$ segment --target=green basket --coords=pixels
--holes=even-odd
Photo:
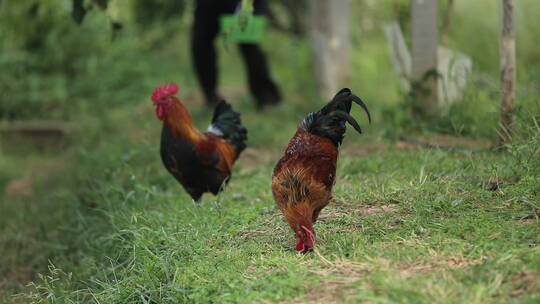
[[[243,31],[239,24],[237,15],[222,15],[220,19],[221,25],[221,34],[226,35],[228,39],[230,39],[235,42],[244,43],[259,43],[262,41],[264,32],[266,27],[267,19],[263,16],[251,16],[248,21]]]

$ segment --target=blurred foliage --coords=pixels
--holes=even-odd
[[[28,1],[0,1],[0,118],[17,119],[37,118],[73,119],[73,113],[84,111],[99,113],[106,105],[129,102],[135,98],[142,98],[140,83],[150,83],[156,80],[163,80],[165,69],[189,83],[195,83],[189,60],[189,13],[194,1],[152,0],[134,0],[130,2],[110,0],[26,0]],[[481,119],[477,117],[492,117],[498,106],[498,9],[496,3],[490,1],[466,2],[455,2],[449,28],[449,47],[470,55],[474,62],[472,86],[461,102],[453,106],[440,116],[437,121],[416,123],[409,113],[414,104],[401,88],[388,56],[387,42],[381,29],[386,22],[398,19],[408,38],[410,18],[408,0],[396,0],[382,4],[376,1],[351,2],[351,44],[353,48],[351,88],[360,92],[367,101],[377,102],[375,113],[384,113],[385,122],[400,131],[418,127],[465,135],[484,136],[494,133],[495,119]],[[313,99],[313,79],[304,72],[300,78],[298,71],[311,68],[311,52],[306,30],[309,19],[308,0],[292,1],[277,0],[268,2],[270,10],[270,21],[278,31],[269,32],[262,46],[273,49],[269,57],[275,77],[287,93],[305,99]],[[534,42],[540,40],[540,31],[535,30],[539,24],[533,11],[540,6],[538,1],[524,0],[517,7],[517,37],[519,97],[530,104],[533,95],[538,93],[540,70],[532,68],[540,63],[540,51],[534,47]],[[243,75],[236,73],[242,67],[239,57],[228,51],[220,65],[222,86],[236,86]],[[79,27],[73,20],[76,9],[75,4],[83,6],[85,14]],[[114,29],[110,26],[114,21],[124,26],[113,41]],[[440,0],[440,15],[444,14],[448,1]],[[164,58],[179,65],[160,65]],[[470,18],[477,12],[485,13],[485,18]],[[472,108],[481,114],[469,114]],[[281,64],[285,57],[290,64]],[[475,39],[470,39],[470,33],[475,33]],[[383,91],[380,87],[381,82],[386,85]],[[477,86],[479,78],[484,85]],[[291,39],[291,33],[297,38]]]
[[[288,1],[286,0],[277,0],[273,1],[269,1],[269,11],[268,16],[270,20],[270,23],[274,28],[283,32],[290,33],[296,35],[305,35],[308,27],[309,9],[307,0]]]
[[[130,25],[136,23],[133,18],[149,23],[177,16],[183,11],[184,1],[137,1],[128,6],[129,10],[119,10],[117,2],[107,3],[103,1],[84,1],[86,9],[81,25],[77,26],[72,17],[75,9],[71,0],[30,0],[3,2],[0,8],[0,97],[0,118],[19,119],[68,119],[75,109],[91,109],[99,111],[106,102],[111,102],[108,90],[119,86],[124,87],[138,73],[143,73],[144,63],[134,67],[131,60],[139,56],[137,49],[138,45],[148,41],[136,41],[132,25],[130,34],[124,35],[123,39],[113,41],[113,35],[122,25],[114,19],[125,21]],[[115,96],[132,96],[127,89]],[[145,4],[150,12],[142,16]],[[155,40],[168,35],[153,35]],[[87,99],[90,103],[80,101]]]
[[[72,0],[72,16],[74,20],[78,25],[82,23],[87,12],[94,7],[96,7],[101,10],[106,10],[108,6],[108,0],[93,0],[89,1],[81,0]]]
[[[157,23],[161,23],[175,19],[179,19],[183,14],[186,9],[186,0],[133,0],[133,14],[134,12],[136,22],[142,27],[148,26]]]
[[[109,29],[102,26],[104,17],[99,15],[90,16],[85,24],[80,28],[75,26],[70,16],[70,1],[59,2],[54,0],[4,2],[0,15],[0,38],[3,46],[0,55],[0,117],[19,118],[45,116],[60,118],[66,115],[66,102],[70,97],[70,82],[82,72],[84,66],[91,64],[90,60],[94,55],[104,52],[110,43]]]

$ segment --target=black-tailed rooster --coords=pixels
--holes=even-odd
[[[371,123],[370,114],[366,106],[359,97],[353,94],[350,89],[344,88],[338,92],[330,102],[317,112],[309,113],[300,124],[298,129],[286,148],[285,154],[278,162],[274,170],[272,180],[272,192],[275,200],[298,239],[296,251],[306,252],[312,250],[315,240],[315,233],[313,227],[321,211],[329,202],[332,196],[331,191],[335,181],[336,165],[338,154],[338,147],[342,142],[346,128],[346,122],[350,123],[359,133],[363,132],[356,121],[350,114],[352,102],[356,103],[364,109]]]

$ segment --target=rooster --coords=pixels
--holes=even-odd
[[[150,98],[156,107],[156,117],[163,122],[160,152],[164,166],[188,192],[194,201],[198,202],[204,192],[210,192],[217,195],[230,178],[232,166],[240,154],[246,147],[245,142],[247,138],[247,130],[241,123],[240,114],[233,111],[231,106],[224,101],[219,102],[216,106],[212,121],[206,133],[201,132],[195,127],[187,109],[175,95],[178,91],[178,85],[172,83],[164,86],[157,87]]]
[[[295,249],[304,253],[313,250],[315,239],[315,233],[313,227],[321,211],[329,202],[332,197],[331,191],[335,181],[336,165],[338,154],[338,148],[342,142],[346,128],[346,122],[353,126],[358,132],[363,133],[360,127],[350,113],[352,102],[356,103],[364,109],[371,124],[370,114],[366,106],[360,98],[352,93],[350,89],[344,88],[338,92],[330,102],[317,112],[309,113],[300,124],[295,134],[287,146],[285,154],[278,162],[273,172],[272,181],[272,192],[275,200],[289,225],[295,233],[298,239]]]

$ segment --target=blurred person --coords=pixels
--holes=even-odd
[[[218,75],[217,64],[217,54],[214,44],[214,40],[220,31],[220,16],[226,14],[233,14],[240,9],[241,0],[196,0],[195,8],[194,23],[192,31],[192,51],[193,61],[198,80],[205,97],[207,105],[212,106],[222,99],[217,92]],[[271,78],[269,69],[265,54],[257,44],[249,43],[239,43],[239,48],[245,63],[250,91],[254,98],[259,108],[270,105],[278,104],[281,100],[281,95],[278,88]],[[259,15],[266,14],[268,10],[265,0],[254,0],[254,14]]]

